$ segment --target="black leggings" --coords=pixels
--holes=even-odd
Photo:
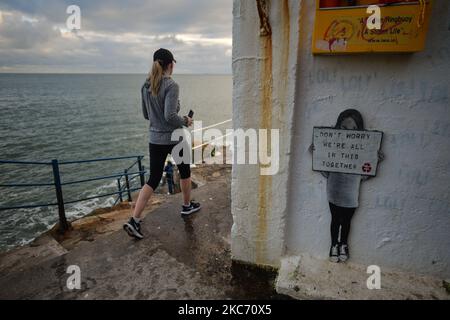
[[[333,246],[339,243],[346,244],[348,243],[348,237],[350,230],[351,220],[355,212],[356,208],[348,208],[337,206],[331,203],[329,203],[331,213],[332,217],[331,224],[331,238]],[[340,242],[339,239],[339,229],[341,229],[340,232]]]
[[[147,183],[153,190],[156,190],[161,180],[163,173],[165,162],[168,155],[172,153],[172,149],[177,145],[158,145],[149,143],[150,163],[150,177]],[[177,165],[181,179],[186,179],[190,178],[191,174],[190,168],[190,164],[181,163]],[[180,152],[180,157],[184,156],[183,155],[183,151]]]

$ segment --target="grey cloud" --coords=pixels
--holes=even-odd
[[[231,57],[226,53],[232,47],[227,43],[205,44],[185,40],[177,35],[184,34],[198,34],[206,38],[231,38],[231,1],[204,0],[192,1],[163,1],[159,0],[149,1],[65,1],[61,0],[29,1],[14,0],[0,2],[0,11],[7,12],[0,24],[0,71],[11,70],[33,70],[53,72],[135,72],[146,73],[150,65],[153,51],[160,47],[166,47],[174,51],[178,61],[177,71],[181,73],[229,73],[231,69]],[[74,2],[80,4],[82,11],[82,31],[77,38],[65,39],[54,26],[64,27],[66,17],[65,8]],[[37,19],[37,22],[22,21],[22,15]],[[141,41],[147,35],[151,40]],[[124,34],[130,34],[129,40]],[[118,41],[117,35],[123,40]]]
[[[32,49],[38,44],[48,43],[53,38],[59,36],[59,32],[53,29],[51,24],[46,21],[42,21],[35,23],[28,21],[23,21],[17,13],[13,15],[4,15],[2,19],[3,21],[0,25],[0,48],[4,49],[8,48],[13,49]]]
[[[231,8],[231,0],[150,0],[146,1],[138,0],[95,0],[74,1],[66,0],[5,0],[0,6],[6,9],[17,10],[30,15],[45,17],[50,21],[56,24],[64,24],[67,17],[65,10],[70,4],[76,4],[80,6],[82,13],[84,26],[89,29],[104,32],[147,32],[152,34],[179,33],[199,33],[209,36],[214,35],[220,37],[229,36],[231,32],[232,13]]]

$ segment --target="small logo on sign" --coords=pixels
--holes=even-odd
[[[368,173],[370,173],[372,171],[372,167],[370,163],[365,163],[362,168],[363,172]]]

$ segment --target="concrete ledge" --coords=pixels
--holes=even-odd
[[[17,248],[5,253],[0,254],[0,273],[6,274],[12,271],[16,271],[24,269],[30,264],[42,263],[46,261],[63,255],[67,253],[67,250],[48,234],[44,234],[38,238],[29,245]]]
[[[398,300],[413,299],[439,299],[446,300],[450,299],[450,294],[446,292],[442,279],[433,278],[385,270],[381,266],[381,290],[368,290],[366,283],[370,274],[366,273],[368,267],[349,263],[332,263],[325,260],[320,260],[307,255],[286,257],[282,259],[281,266],[276,282],[276,289],[278,293],[290,296],[296,299],[352,299],[357,300],[380,299]]]

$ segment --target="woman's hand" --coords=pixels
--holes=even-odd
[[[186,126],[188,127],[192,126],[193,122],[193,119],[187,116],[184,116],[184,117],[186,121]]]
[[[384,153],[380,150],[378,152],[378,161],[380,162],[384,161],[385,157]]]
[[[312,152],[315,151],[315,147],[314,144],[311,144],[308,150],[309,150],[310,153],[314,153]]]

